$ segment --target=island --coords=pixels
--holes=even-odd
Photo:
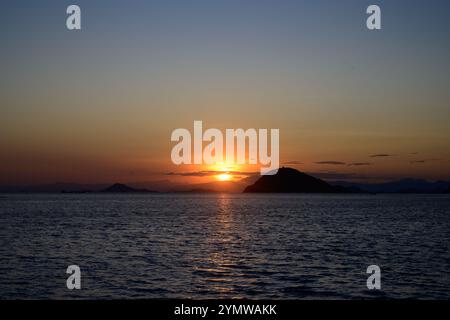
[[[145,189],[136,189],[121,183],[116,183],[105,189],[101,190],[101,192],[106,193],[154,193],[158,191],[154,191]]]
[[[244,193],[337,193],[358,192],[362,192],[357,189],[349,189],[339,186],[333,186],[322,180],[311,176],[292,168],[281,167],[275,175],[265,175],[260,178],[253,184],[245,188]]]

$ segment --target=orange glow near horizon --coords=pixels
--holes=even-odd
[[[240,169],[241,168],[237,165],[233,163],[227,162],[219,162],[209,166],[210,170],[215,171],[225,172],[234,171],[239,171]]]
[[[228,173],[225,173],[217,175],[217,179],[220,181],[230,181],[232,179],[232,175]]]

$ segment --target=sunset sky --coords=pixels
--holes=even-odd
[[[448,0],[422,1],[390,1],[212,0],[106,1],[31,1],[15,0],[0,2],[0,184],[7,185],[64,182],[96,183],[152,181],[162,179],[185,179],[188,183],[229,177],[200,173],[214,169],[206,166],[176,166],[171,163],[171,132],[178,127],[192,130],[193,120],[202,120],[205,128],[280,128],[280,163],[327,179],[377,181],[407,177],[450,180],[450,41],[449,35],[450,4]],[[77,3],[82,9],[82,31],[68,31],[65,25],[67,5]],[[371,4],[379,4],[382,10],[382,31],[369,31],[366,27],[366,7]],[[226,170],[256,172],[257,168],[245,166]]]

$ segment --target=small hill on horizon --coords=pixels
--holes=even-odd
[[[110,186],[105,189],[101,190],[101,192],[106,193],[144,193],[157,192],[146,189],[136,189],[131,187],[124,184],[118,183],[116,183]]]
[[[253,184],[245,188],[244,193],[334,193],[355,192],[359,192],[359,190],[349,190],[343,187],[333,186],[322,180],[311,176],[292,168],[281,167],[275,175],[266,175],[261,177]]]

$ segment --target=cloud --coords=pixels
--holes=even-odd
[[[315,162],[315,164],[332,165],[346,165],[346,163],[345,162],[335,161],[317,161],[319,162]]]
[[[349,163],[348,166],[368,166],[373,165],[373,163],[367,162],[352,162],[354,163]]]
[[[166,175],[173,176],[188,176],[199,177],[214,176],[225,172],[229,174],[236,175],[251,176],[257,174],[261,174],[258,172],[253,172],[233,171],[215,171],[212,170],[208,171],[203,171],[183,172],[172,172],[166,173]]]
[[[396,155],[390,154],[374,154],[369,156],[372,158],[385,157],[391,157]]]
[[[410,161],[410,164],[421,164],[432,161],[438,161],[441,159],[424,159],[420,160],[414,160]]]
[[[303,164],[302,162],[294,160],[295,161],[288,161],[283,163],[283,164],[288,165],[298,165]]]

